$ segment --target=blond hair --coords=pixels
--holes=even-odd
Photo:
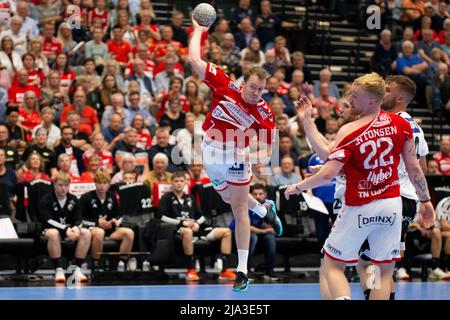
[[[64,183],[70,183],[71,181],[69,174],[68,174],[64,172],[58,172],[54,179],[54,183],[58,183],[56,182],[60,181]]]
[[[353,84],[355,85],[359,85],[363,86],[368,93],[378,100],[382,100],[385,94],[385,82],[381,76],[380,76],[376,73],[373,72],[368,74],[361,76],[354,80]]]
[[[94,178],[94,182],[97,183],[105,182],[110,183],[111,179],[111,178],[110,174],[104,171],[99,171],[95,174]]]

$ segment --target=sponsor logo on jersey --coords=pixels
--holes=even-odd
[[[383,216],[365,217],[361,216],[363,215],[358,215],[358,227],[361,228],[370,226],[375,225],[385,225],[385,226],[389,225],[393,225],[396,219],[397,215],[395,212],[393,215],[389,216]]]
[[[390,178],[392,177],[393,172],[392,167],[389,167],[389,171],[385,172],[384,172],[382,168],[379,169],[379,172],[373,171],[370,172],[367,178],[367,181],[374,185],[377,185],[384,182]]]
[[[234,82],[230,81],[228,85],[229,88],[237,92],[240,92],[239,88]]]
[[[372,189],[372,185],[369,181],[365,180],[361,180],[358,184],[358,189],[361,190],[368,190]]]
[[[245,112],[243,109],[236,104],[230,102],[222,101],[219,103],[222,104],[238,123],[246,128],[250,128],[255,121],[253,117]]]
[[[232,117],[227,114],[221,107],[222,106],[218,106],[213,110],[212,115],[215,119],[216,119],[227,122],[237,127],[237,128],[241,130],[245,130],[245,127],[241,125]]]
[[[391,255],[394,256],[399,256],[400,254],[400,250],[398,249],[394,249],[391,251]]]
[[[258,106],[257,109],[259,113],[263,119],[264,120],[266,120],[268,118],[268,114],[266,112],[263,107]]]
[[[378,118],[373,124],[372,126],[375,127],[381,127],[387,125],[391,122],[391,118],[390,117],[387,113],[382,113],[384,114],[380,114]]]
[[[332,253],[336,255],[340,256],[342,255],[342,251],[332,246],[328,243],[327,242],[326,247],[331,253]]]

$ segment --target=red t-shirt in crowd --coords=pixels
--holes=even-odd
[[[450,154],[448,155],[444,155],[440,152],[437,152],[433,157],[438,163],[441,173],[448,175],[450,174]]]
[[[30,90],[36,93],[36,96],[38,100],[40,97],[40,90],[35,86],[31,86],[29,85],[25,86],[21,86],[18,84],[12,84],[10,88],[8,90],[8,102],[10,103],[14,103],[19,104],[23,102],[23,98],[25,93]]]
[[[110,40],[107,44],[109,53],[111,54],[112,58],[119,62],[126,63],[127,63],[129,59],[128,54],[133,51],[132,50],[130,45],[127,41],[123,40],[122,39],[120,43],[116,43],[114,40]]]
[[[94,129],[94,125],[99,124],[98,116],[97,115],[97,111],[93,108],[89,106],[85,106],[79,113],[80,117],[80,124],[78,130],[87,134],[88,136],[92,135]],[[67,123],[67,115],[70,111],[74,111],[75,109],[74,105],[69,105],[64,108],[61,114],[61,120],[60,118],[61,123]]]
[[[44,38],[43,41],[43,47],[42,51],[45,53],[53,53],[58,54],[62,52],[62,43],[56,37],[52,37],[51,39]]]

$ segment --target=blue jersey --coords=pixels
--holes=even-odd
[[[319,198],[325,203],[333,203],[334,199],[335,188],[336,180],[334,177],[330,182],[329,184],[313,189],[313,195]],[[307,172],[310,173],[310,167],[313,166],[319,165],[323,165],[325,162],[321,160],[317,154],[313,154],[309,159],[307,166]]]

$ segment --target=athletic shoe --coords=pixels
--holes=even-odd
[[[88,278],[81,272],[81,268],[79,267],[77,267],[73,272],[74,277],[75,275],[75,280],[78,282],[87,282],[88,280]]]
[[[280,278],[276,276],[273,272],[265,273],[263,277],[265,281],[274,282],[279,281],[280,279]]]
[[[235,280],[236,278],[236,273],[234,273],[231,269],[227,269],[220,273],[219,278],[221,280]]]
[[[197,271],[194,269],[188,269],[186,275],[186,280],[191,281],[198,281],[199,279],[199,277]]]
[[[450,275],[442,270],[443,269],[437,268],[433,270],[432,271],[429,276],[430,279],[433,280],[448,280],[450,279]]]
[[[127,270],[130,271],[136,271],[137,267],[137,262],[136,258],[133,257],[129,259],[127,263]]]
[[[63,268],[56,268],[55,273],[55,282],[60,283],[65,283],[66,279],[65,276],[65,272]]]
[[[399,268],[396,273],[396,279],[399,280],[409,280],[410,278],[410,277],[406,271],[406,269],[404,268]]]
[[[242,292],[247,290],[248,288],[249,281],[247,275],[242,272],[238,271],[237,274],[232,290],[235,292]]]
[[[119,262],[117,266],[117,271],[120,272],[124,272],[125,270],[125,264],[122,260],[120,261]]]
[[[281,236],[283,232],[283,227],[281,221],[278,216],[277,216],[275,203],[271,200],[265,200],[267,201],[263,204],[266,208],[267,209],[267,213],[263,219],[265,223],[271,225],[274,230],[276,236]]]

